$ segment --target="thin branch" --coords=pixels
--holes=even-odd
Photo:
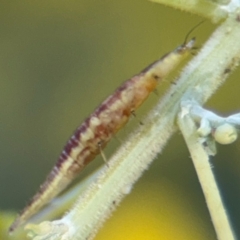
[[[234,235],[228,220],[220,194],[209,162],[209,157],[199,140],[199,138],[195,124],[188,114],[179,114],[178,121],[179,126],[187,145],[189,150],[200,182],[206,201],[212,220],[216,232],[219,240],[235,240]]]

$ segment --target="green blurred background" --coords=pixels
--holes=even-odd
[[[182,43],[187,32],[203,18],[198,17],[143,0],[100,1],[86,0],[73,0],[9,1],[5,0],[0,3],[0,147],[1,154],[0,164],[0,210],[20,210],[36,191],[55,162],[64,145],[74,130],[93,110],[98,104],[126,79],[135,74],[154,60]],[[186,147],[180,134],[176,134],[159,157],[136,185],[132,192],[125,200],[100,232],[96,239],[200,239],[216,239],[212,225],[199,184]],[[239,202],[240,198],[239,183],[240,178],[239,157],[240,151],[239,141],[229,146],[218,146],[218,155],[212,159],[212,164],[235,230],[240,238],[240,211]],[[239,111],[239,69],[229,79],[229,80],[207,104],[208,107],[221,114],[228,114]],[[192,34],[197,37],[198,46],[204,43],[215,27],[207,21]],[[137,113],[140,118],[158,99],[153,95]],[[89,165],[80,178],[89,174],[93,169],[104,163],[100,157]],[[138,123],[135,119],[119,134],[122,140]],[[108,156],[118,147],[119,143],[114,140],[105,151]],[[166,81],[158,90],[168,88],[170,81]]]

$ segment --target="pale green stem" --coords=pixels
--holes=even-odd
[[[227,9],[216,3],[212,1],[202,0],[155,0],[151,0],[149,1],[154,2],[169,6],[174,8],[181,9],[179,10],[190,12],[212,20],[213,22],[217,22],[222,19],[227,17],[227,13],[228,15]]]
[[[178,121],[179,126],[187,145],[191,155],[193,163],[195,167],[198,177],[200,183],[202,188],[211,217],[215,230],[219,240],[233,240],[235,239],[226,213],[224,207],[212,170],[211,165],[209,162],[209,157],[200,141],[194,121],[190,118],[188,114],[179,114]]]
[[[104,167],[97,180],[91,184],[88,190],[82,194],[73,208],[61,220],[50,222],[44,222],[38,226],[30,227],[31,233],[35,240],[52,239],[50,240],[69,239],[74,240],[91,239],[96,233],[103,223],[123,197],[129,193],[133,185],[162,149],[176,129],[175,122],[176,117],[180,109],[180,104],[183,99],[192,99],[202,104],[209,98],[224,81],[228,75],[239,61],[240,55],[240,25],[238,9],[216,30],[197,56],[189,64],[182,73],[176,85],[172,86],[168,93],[160,103],[152,110],[144,121],[144,125],[132,134],[126,142],[116,153],[111,159],[109,163],[109,167]]]

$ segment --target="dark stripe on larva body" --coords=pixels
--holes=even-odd
[[[66,144],[56,164],[37,194],[33,198],[15,221],[10,228],[10,232],[30,218],[34,214],[44,205],[50,201],[64,189],[89,162],[93,160],[100,150],[99,143],[102,150],[116,132],[124,126],[128,120],[131,112],[138,108],[148,96],[156,87],[158,82],[170,72],[178,64],[194,45],[194,40],[180,46],[146,68],[139,74],[126,81],[110,96],[83,122]]]

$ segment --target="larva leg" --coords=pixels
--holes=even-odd
[[[135,110],[132,110],[131,113],[133,117],[137,119],[140,125],[144,125],[142,121],[138,119],[136,114]]]
[[[100,142],[102,141],[98,142],[98,146],[101,156],[103,159],[103,160],[107,166],[108,168],[109,166],[109,165],[105,154],[102,148],[102,142]]]
[[[154,89],[153,92],[158,98],[159,94],[159,93],[157,89]]]

